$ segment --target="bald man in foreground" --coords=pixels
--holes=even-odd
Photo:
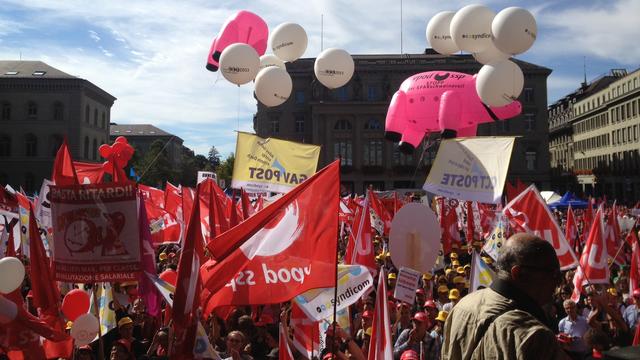
[[[442,353],[442,360],[495,359],[567,359],[566,355],[557,343],[554,333],[548,326],[542,306],[551,302],[554,291],[560,280],[561,274],[558,260],[551,244],[533,235],[522,233],[511,236],[504,244],[500,255],[496,263],[497,276],[490,288],[475,291],[462,299],[453,309],[446,320]]]

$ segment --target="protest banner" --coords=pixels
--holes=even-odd
[[[197,171],[197,182],[198,184],[209,178],[213,180],[214,182],[218,183],[217,173],[206,171]]]
[[[418,282],[421,277],[421,273],[415,270],[405,267],[401,267],[399,271],[397,279],[393,297],[398,300],[404,302],[408,304],[413,304],[414,302],[416,289],[418,289]]]
[[[423,189],[431,193],[451,198],[488,203],[500,203],[515,138],[511,137],[475,137],[469,138],[448,139],[441,142],[435,161],[424,184]]]
[[[238,132],[234,166],[231,187],[238,189],[243,188],[249,192],[274,192],[285,193],[314,174],[316,170],[320,151],[320,146],[299,143],[271,138],[264,139],[252,134],[242,132]]]
[[[338,289],[337,296],[334,301],[335,288],[329,288],[313,289],[295,297],[296,301],[302,310],[312,319],[318,321],[328,318],[333,315],[334,307],[339,311],[355,303],[373,285],[373,278],[366,266],[358,265],[338,265]]]
[[[141,261],[140,240],[137,217],[136,185],[130,184],[123,185],[113,184],[96,184],[92,185],[51,186],[50,196],[54,231],[53,262],[56,280],[71,282],[100,282],[134,280],[141,269]]]

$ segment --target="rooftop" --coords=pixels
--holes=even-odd
[[[0,60],[0,78],[37,78],[60,79],[78,79],[77,77],[70,75],[51,66],[41,61],[14,61]]]
[[[111,122],[110,129],[110,136],[146,136],[151,137],[156,136],[165,136],[170,137],[174,135],[156,127],[150,124],[135,124],[119,125]],[[176,138],[181,139],[177,137],[177,135]]]

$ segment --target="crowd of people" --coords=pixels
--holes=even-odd
[[[640,315],[640,290],[630,291],[629,265],[611,263],[611,284],[588,286],[578,302],[572,301],[574,269],[561,272],[553,248],[545,241],[531,235],[517,234],[505,242],[500,256],[495,261],[481,252],[482,241],[462,241],[460,246],[443,256],[444,263],[439,269],[422,275],[412,303],[400,302],[393,297],[398,271],[388,251],[388,238],[376,235],[374,241],[378,271],[385,270],[388,291],[387,295],[394,360],[469,359],[479,354],[506,352],[504,358],[540,359],[546,358],[597,359],[609,348],[631,345]],[[166,306],[159,317],[149,316],[138,293],[138,283],[129,282],[113,283],[113,302],[107,306],[115,313],[116,327],[91,344],[74,348],[73,359],[170,359],[172,331],[169,310]],[[279,359],[279,326],[283,325],[294,358],[304,358],[292,343],[293,327],[289,324],[291,303],[240,306],[215,312],[203,321],[208,340],[222,359]],[[349,308],[350,324],[348,329],[330,326],[325,347],[318,355],[318,359],[367,359],[377,296],[374,289]],[[489,289],[470,291],[473,252],[483,255],[482,260],[497,273]],[[180,253],[179,245],[162,245],[156,251],[157,273],[177,269]],[[22,294],[30,312],[37,313],[30,299],[30,282],[27,276],[22,287]],[[91,292],[94,286],[90,284],[75,284],[61,287],[62,294],[74,287]],[[343,258],[349,236],[339,238],[339,257]],[[559,223],[564,224],[565,212],[556,211]],[[0,350],[0,359],[9,357]],[[67,330],[71,329],[72,323],[67,323]]]

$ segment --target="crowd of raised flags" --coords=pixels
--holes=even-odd
[[[563,280],[557,291],[556,301],[544,310],[555,325],[567,316],[565,306],[571,298],[577,305],[578,314],[588,326],[572,334],[557,328],[558,340],[571,352],[584,340],[583,355],[597,356],[605,348],[639,343],[640,253],[637,230],[632,209],[602,200],[590,201],[586,209],[550,210],[534,186],[509,187],[508,202],[503,206],[435,197],[430,203],[413,194],[383,193],[370,190],[362,196],[339,197],[339,162],[334,162],[282,196],[272,199],[265,196],[252,196],[241,189],[228,196],[211,178],[192,188],[165,183],[163,189],[137,184],[138,214],[136,234],[121,235],[120,241],[140,241],[140,264],[134,280],[81,283],[60,282],[54,267],[53,235],[59,223],[52,215],[47,186],[76,187],[102,183],[126,184],[122,169],[91,166],[73,160],[64,142],[57,155],[52,176],[38,196],[30,197],[9,187],[0,188],[0,213],[5,221],[0,226],[0,257],[20,258],[27,270],[24,282],[17,290],[0,295],[0,309],[16,306],[15,314],[0,312],[0,358],[21,359],[175,358],[292,359],[306,358],[395,359],[438,359],[448,313],[466,294],[491,285],[494,262],[499,255],[502,242],[513,232],[532,232],[553,244],[563,271]],[[395,213],[407,202],[421,201],[437,212],[442,234],[442,249],[433,270],[421,275],[411,302],[396,299],[399,274],[389,250],[389,235]],[[92,302],[87,311],[99,320],[99,335],[85,344],[73,331],[74,325],[61,308],[66,295],[74,288],[85,290]],[[313,297],[304,295],[311,291],[335,314],[318,320],[304,302]],[[373,281],[352,290],[348,272],[358,267],[370,272]],[[347,289],[340,305],[333,297],[340,263],[346,268],[335,293]]]

